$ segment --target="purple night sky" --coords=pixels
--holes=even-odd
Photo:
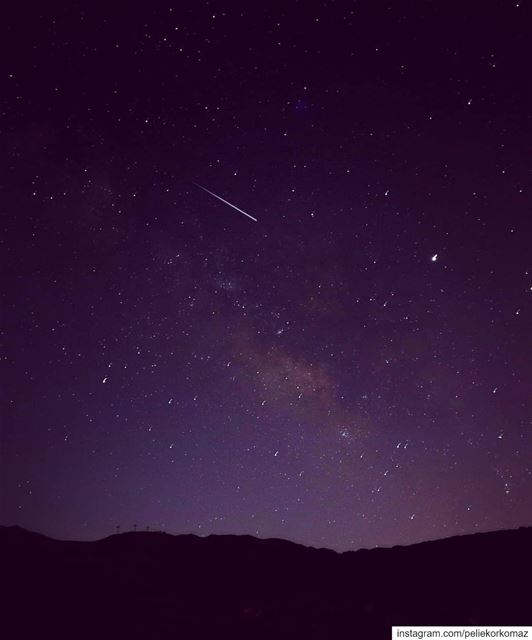
[[[179,533],[245,533],[343,550],[397,544],[532,524],[531,352],[532,240],[532,109],[530,13],[524,2],[287,2],[243,3],[201,2],[143,9],[45,8],[3,10],[0,108],[3,328],[0,524],[16,524],[61,538],[92,539],[139,525]],[[255,218],[256,222],[207,192],[205,188]]]

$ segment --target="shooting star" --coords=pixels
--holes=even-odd
[[[221,201],[226,204],[243,214],[252,220],[258,223],[258,220],[254,217],[249,214],[221,197],[209,190],[197,183],[193,183],[193,184]]]

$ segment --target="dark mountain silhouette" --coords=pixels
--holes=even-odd
[[[532,528],[462,536],[408,546],[340,553],[324,549],[316,549],[277,539],[262,540],[249,536],[176,536],[155,532],[122,533],[94,542],[59,541],[16,527],[0,527],[0,540],[3,596],[0,632],[5,638],[248,638],[391,638],[391,624],[500,625],[530,624],[532,614],[529,583],[532,566]]]

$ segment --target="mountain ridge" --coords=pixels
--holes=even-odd
[[[470,539],[478,536],[482,537],[510,533],[508,532],[528,531],[532,532],[532,525],[525,525],[510,529],[502,529],[452,535],[441,538],[433,538],[409,544],[393,544],[389,546],[377,545],[373,547],[362,547],[355,549],[348,549],[340,551],[327,547],[318,547],[283,538],[273,537],[263,538],[249,534],[209,534],[204,536],[191,533],[179,534],[156,530],[129,530],[90,540],[84,540],[56,538],[50,535],[28,529],[19,525],[0,525],[0,536],[9,531],[44,538],[58,542],[99,543],[108,540],[133,536],[165,537],[175,539],[189,539],[200,540],[219,539],[254,540],[260,543],[267,542],[279,542],[309,549],[331,551],[336,554],[340,555],[380,550],[403,549],[452,540]]]

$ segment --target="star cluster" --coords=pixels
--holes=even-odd
[[[246,533],[341,549],[409,543],[452,535],[532,524],[531,360],[531,187],[530,146],[532,95],[525,71],[532,54],[524,4],[487,2],[480,9],[446,2],[348,3],[201,3],[131,10],[78,8],[11,10],[2,27],[9,54],[0,67],[4,323],[1,520],[65,538],[90,539],[137,526],[179,533]],[[257,219],[256,223],[197,186],[201,185]]]

